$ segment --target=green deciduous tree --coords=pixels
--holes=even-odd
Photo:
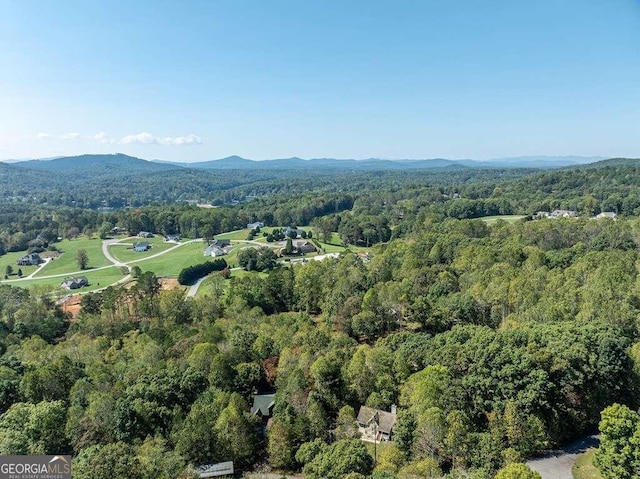
[[[539,473],[531,470],[526,464],[520,463],[512,463],[501,469],[494,477],[494,479],[542,479]]]
[[[87,252],[83,249],[79,249],[76,254],[76,262],[80,270],[83,270],[87,268],[89,260]]]

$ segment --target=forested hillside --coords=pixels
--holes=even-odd
[[[58,240],[85,234],[107,238],[115,226],[135,236],[140,230],[210,240],[259,220],[267,226],[304,226],[319,240],[359,250],[322,261],[280,265],[268,273],[212,273],[206,295],[185,299],[183,290],[163,290],[153,271],[142,272],[129,286],[83,295],[80,315],[72,317],[53,301],[48,289],[0,285],[0,454],[71,453],[74,457],[74,478],[103,478],[113,462],[131,478],[194,477],[196,466],[232,459],[240,472],[261,469],[304,472],[306,478],[377,478],[456,477],[491,478],[500,470],[597,428],[603,409],[625,415],[624,409],[605,409],[616,402],[637,409],[640,294],[638,274],[640,238],[638,172],[634,162],[614,160],[579,168],[541,172],[517,169],[395,172],[329,172],[312,176],[285,171],[200,172],[163,165],[158,172],[103,172],[94,176],[78,174],[76,188],[68,188],[68,172],[48,170],[46,183],[31,169],[1,164],[6,200],[0,207],[0,253],[55,250]],[[360,438],[356,420],[361,406],[398,413],[392,439],[373,453]],[[275,393],[275,405],[268,429],[250,410],[255,393]],[[616,477],[621,459],[614,443],[597,456],[608,479]],[[209,209],[174,200],[199,193],[215,195],[221,206]],[[576,209],[579,219],[533,219],[533,213],[557,208]],[[513,223],[497,220],[490,226],[478,217],[511,214],[529,215]],[[141,206],[103,210],[81,206],[133,204],[136,197]],[[619,213],[620,219],[592,219],[601,210]]]
[[[0,452],[6,454],[73,453],[75,478],[104,477],[106,464],[115,464],[131,478],[194,477],[192,466],[232,459],[240,471],[266,464],[283,471],[304,471],[306,478],[342,477],[349,472],[380,478],[436,477],[465,471],[475,478],[491,478],[500,467],[557,445],[596,427],[602,410],[615,401],[638,407],[638,262],[640,223],[636,220],[543,220],[488,226],[481,220],[444,219],[428,214],[415,218],[403,237],[377,247],[371,258],[348,253],[339,258],[276,269],[268,274],[215,279],[215,294],[184,302],[182,291],[160,291],[154,274],[145,272],[134,287],[85,295],[81,314],[72,322],[42,291],[0,286],[2,325]],[[393,441],[379,448],[376,465],[360,438],[354,421],[360,405],[387,411],[396,403],[399,414]],[[257,418],[248,413],[254,393],[276,392],[274,413],[265,438]],[[158,221],[162,210],[147,212]]]

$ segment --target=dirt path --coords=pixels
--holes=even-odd
[[[530,460],[526,463],[541,475],[543,479],[573,479],[572,468],[578,456],[590,448],[599,446],[599,435],[591,435],[572,443],[560,450],[550,452],[544,456]]]

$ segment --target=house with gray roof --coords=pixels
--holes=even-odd
[[[17,265],[22,266],[32,265],[36,265],[41,264],[42,260],[38,253],[31,253],[21,257],[17,260]]]
[[[275,394],[260,394],[262,395],[255,394],[253,397],[253,404],[251,408],[251,414],[259,416],[263,418],[267,418],[272,416],[273,412],[273,408],[275,404]]]
[[[74,277],[66,279],[61,283],[61,287],[68,290],[72,290],[81,288],[90,284],[88,280],[84,275],[79,277]]]
[[[361,436],[362,440],[370,442],[392,441],[393,429],[397,421],[396,406],[392,404],[390,412],[380,410],[365,406],[361,406],[356,420]]]
[[[134,243],[133,248],[135,252],[143,252],[147,251],[151,249],[151,244],[147,242],[138,242]]]

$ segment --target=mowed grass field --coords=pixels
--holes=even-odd
[[[478,218],[484,221],[489,225],[493,224],[499,220],[505,221],[509,223],[513,223],[525,217],[524,215],[498,215],[494,216],[489,216]]]
[[[215,235],[215,239],[219,239],[240,240],[246,240],[250,230],[248,229],[241,230]]]
[[[177,277],[182,269],[191,265],[198,264],[203,262],[210,258],[205,257],[203,253],[206,245],[202,242],[198,241],[190,244],[185,244],[169,252],[147,260],[140,256],[136,257],[137,261],[130,263],[131,266],[138,266],[143,272],[148,271],[152,271],[157,277]],[[136,254],[151,256],[146,253],[138,253]],[[175,245],[168,244],[170,247]],[[156,250],[156,254],[160,251]]]
[[[92,238],[81,237],[71,240],[64,240],[54,245],[60,250],[61,254],[50,262],[38,272],[35,277],[38,277],[75,272],[79,270],[76,259],[77,252],[83,248],[87,253],[89,269],[107,266],[111,264],[102,253],[102,241],[97,238]]]

